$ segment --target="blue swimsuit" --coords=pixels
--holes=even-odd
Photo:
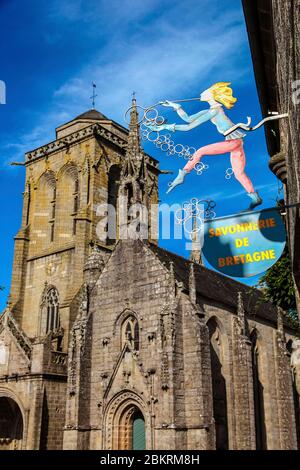
[[[186,112],[181,108],[179,108],[176,110],[179,116],[184,120],[190,124],[187,125],[173,124],[174,128],[174,131],[178,130],[187,131],[199,126],[203,123],[210,121],[216,126],[219,133],[223,135],[227,131],[235,125],[228,117],[225,113],[223,108],[221,104],[220,105],[216,105],[206,110],[200,112],[189,117]],[[226,140],[242,139],[247,135],[239,130],[235,130],[227,136],[226,135]]]

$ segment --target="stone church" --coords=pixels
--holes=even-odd
[[[201,449],[296,449],[299,445],[299,402],[300,378],[299,345],[281,310],[259,303],[259,292],[204,267],[195,253],[190,261],[158,247],[156,238],[119,239],[120,223],[115,237],[98,238],[98,228],[104,218],[96,211],[99,204],[116,204],[121,195],[129,204],[142,203],[149,208],[158,202],[158,177],[161,172],[157,161],[143,151],[140,144],[138,118],[134,98],[129,130],[95,110],[90,110],[56,129],[56,140],[25,155],[26,178],[21,228],[16,236],[11,290],[6,309],[0,317],[0,449],[97,449]]]

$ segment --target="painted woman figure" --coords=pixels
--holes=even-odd
[[[209,109],[201,111],[193,115],[189,116],[178,103],[167,101],[160,103],[164,106],[173,108],[182,119],[188,123],[183,125],[173,124],[151,125],[148,126],[151,130],[156,131],[166,130],[174,132],[177,131],[188,131],[210,120],[216,126],[219,133],[223,134],[234,126],[232,122],[225,113],[223,106],[230,110],[238,100],[233,95],[233,90],[229,87],[230,83],[218,82],[201,94],[200,100],[208,102],[210,106]],[[246,134],[238,129],[226,136],[224,141],[205,146],[196,151],[192,158],[179,173],[175,180],[171,184],[168,192],[172,191],[175,187],[183,183],[186,176],[204,156],[230,153],[231,163],[235,178],[239,181],[251,199],[249,209],[252,210],[263,202],[257,191],[256,192],[251,181],[245,172],[246,158],[243,146],[243,140]]]

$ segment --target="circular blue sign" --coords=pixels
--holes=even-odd
[[[206,221],[204,225],[204,243],[202,251],[205,258],[215,269],[223,274],[233,277],[251,277],[262,273],[275,264],[282,254],[286,243],[286,233],[284,224],[279,211],[275,209],[269,209],[251,213],[253,212],[226,217]]]

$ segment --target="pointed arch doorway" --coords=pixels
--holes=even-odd
[[[149,413],[142,398],[133,392],[127,390],[118,394],[112,399],[108,405],[105,413],[104,430],[104,448],[108,450],[144,450],[152,448],[152,438],[150,418]]]
[[[118,449],[123,450],[146,450],[145,420],[143,415],[139,408],[135,405],[129,405],[123,412],[120,417],[120,420],[118,425]]]

